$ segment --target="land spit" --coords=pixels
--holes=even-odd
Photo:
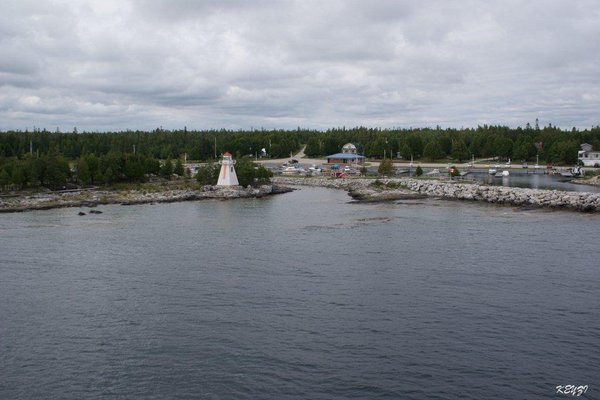
[[[336,179],[308,177],[304,178],[284,177],[277,177],[272,180],[277,184],[288,185],[302,185],[334,188],[347,190],[351,197],[360,201],[383,201],[409,199],[419,197],[434,197],[444,199],[479,201],[517,206],[536,207],[543,207],[557,209],[566,209],[590,212],[600,212],[600,193],[572,192],[486,185],[450,180],[403,178],[383,179]]]
[[[596,186],[600,186],[600,176],[592,176],[594,177],[586,178],[581,178],[575,179],[571,181],[573,183],[587,185]]]
[[[62,192],[49,192],[30,194],[22,194],[0,197],[0,212],[17,212],[68,207],[92,207],[105,204],[116,204],[127,205],[176,202],[210,199],[256,198],[291,191],[291,189],[273,185],[264,185],[256,187],[226,186],[213,186],[208,185],[197,188],[170,188],[142,187],[134,189],[112,190],[87,190]]]

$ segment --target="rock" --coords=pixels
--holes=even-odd
[[[99,210],[90,210],[89,213],[92,214],[102,214],[103,212]]]
[[[77,214],[80,216],[82,216],[86,215],[86,213],[81,211]]]
[[[527,207],[543,207],[569,209],[590,212],[600,212],[600,194],[583,192],[567,193],[555,190],[547,190],[511,187],[493,187],[475,183],[469,184],[448,181],[410,178],[380,179],[376,181],[369,179],[343,179],[275,177],[273,181],[281,184],[315,186],[343,189],[347,190],[354,199],[360,201],[383,201],[395,199],[408,198],[404,192],[448,199],[473,200]],[[378,182],[376,187],[371,186],[374,182]]]

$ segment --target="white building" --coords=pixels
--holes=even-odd
[[[221,167],[217,184],[217,186],[235,186],[239,184],[235,170],[234,166],[235,162],[229,152],[225,152],[223,155],[223,159],[220,161]]]
[[[342,148],[342,153],[347,154],[357,154],[357,150],[356,146],[352,143],[346,143]]]
[[[585,143],[581,145],[581,149],[578,153],[578,162],[584,166],[591,167],[600,167],[600,151],[593,151],[592,145]]]

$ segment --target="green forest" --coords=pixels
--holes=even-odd
[[[61,187],[68,183],[90,185],[144,181],[150,175],[169,177],[173,174],[184,175],[182,159],[213,163],[224,151],[230,151],[237,158],[259,156],[264,148],[267,157],[274,158],[288,157],[306,144],[305,154],[310,157],[321,157],[339,152],[344,144],[350,142],[356,145],[360,154],[373,159],[388,157],[430,161],[449,161],[462,162],[472,157],[510,159],[516,162],[533,161],[538,155],[540,162],[562,165],[574,165],[577,161],[577,152],[582,143],[592,144],[596,149],[600,148],[600,126],[583,130],[565,130],[551,125],[540,127],[536,121],[534,126],[511,128],[504,126],[480,126],[476,128],[459,129],[425,128],[389,129],[358,127],[352,128],[334,128],[323,131],[302,129],[290,130],[252,130],[248,131],[210,130],[205,131],[156,129],[151,131],[95,132],[78,132],[76,128],[71,132],[41,130],[0,132],[0,187],[20,188],[42,186],[53,188]]]

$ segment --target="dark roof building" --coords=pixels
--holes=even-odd
[[[355,145],[351,143],[346,143],[342,148],[342,152],[331,155],[326,157],[329,164],[364,164],[365,157],[357,154],[357,149]]]
[[[327,156],[327,164],[364,164],[365,157],[360,155],[349,153],[338,153],[331,155]]]

